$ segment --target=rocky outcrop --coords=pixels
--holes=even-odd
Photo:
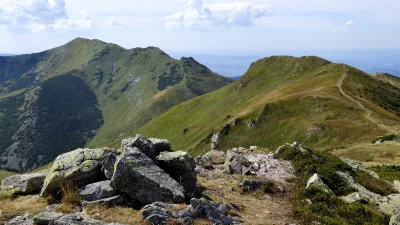
[[[115,166],[115,171],[111,181],[111,185],[114,189],[128,194],[132,198],[144,204],[148,204],[156,202],[180,203],[185,201],[185,192],[183,187],[155,164],[152,159],[151,159],[137,148],[125,147],[124,151]]]
[[[353,169],[356,170],[363,172],[364,172],[375,178],[379,179],[379,178],[378,174],[370,170],[366,167],[365,167],[363,163],[355,160],[353,160],[341,158],[345,163]]]
[[[153,160],[155,160],[157,153],[155,149],[154,144],[148,139],[142,135],[141,134],[137,134],[136,137],[122,140],[122,151],[124,152],[126,149],[131,148],[136,148],[138,149],[148,157]]]
[[[79,192],[79,194],[85,202],[86,201],[94,201],[115,196],[116,192],[110,185],[110,181],[106,180],[108,181],[103,181],[87,185]]]
[[[50,171],[45,180],[41,192],[41,196],[46,196],[55,193],[60,190],[61,183],[72,183],[78,186],[82,186],[90,183],[104,176],[101,172],[102,163],[106,155],[111,152],[116,151],[108,148],[102,148],[100,149],[78,149],[74,151],[63,154],[57,157],[50,170]]]
[[[194,170],[196,165],[194,161],[186,152],[179,151],[177,152],[164,152],[160,154],[157,158],[157,162],[160,168],[164,170],[168,174],[182,185],[185,191],[186,196],[190,198],[196,189],[197,183],[197,174]]]
[[[228,216],[228,211],[233,208],[232,207],[226,204],[222,204],[214,202],[212,202],[203,198],[199,199],[192,199],[191,202],[191,206],[193,210],[194,217],[199,218],[203,218],[207,219],[213,223],[213,224],[224,225],[229,225],[233,223],[233,222]]]
[[[21,195],[36,194],[40,193],[42,187],[45,179],[49,171],[50,170],[44,170],[39,172],[30,174],[17,175],[5,178],[1,181],[1,189],[7,191],[9,194],[14,195]]]
[[[234,223],[228,216],[228,211],[233,209],[232,205],[213,202],[203,198],[199,199],[192,198],[189,205],[185,207],[181,205],[168,204],[160,202],[157,202],[146,206],[141,210],[143,218],[149,222],[154,225],[175,224],[193,224],[194,220],[197,218],[207,219],[214,224],[219,225],[229,225]]]
[[[153,145],[156,153],[156,155],[158,155],[162,152],[169,152],[174,151],[171,149],[171,145],[169,141],[165,139],[149,138],[149,139]]]
[[[251,164],[243,155],[236,153],[232,151],[228,151],[226,155],[226,157],[224,167],[224,172],[228,174],[237,174],[250,175],[250,168]]]
[[[368,203],[368,201],[365,197],[361,195],[357,192],[353,192],[355,193],[348,194],[350,195],[339,197],[343,200],[348,203],[360,202],[364,203]]]
[[[174,222],[179,224],[192,225],[194,220],[191,210],[191,206],[188,206],[182,209],[182,205],[169,204],[160,202],[156,202],[151,204],[144,207],[141,211],[143,219],[144,219],[154,225],[158,225],[171,224]]]
[[[323,191],[328,193],[332,193],[332,192],[329,188],[321,179],[318,175],[319,174],[314,174],[314,175],[310,177],[307,183],[306,188],[310,188],[312,187],[317,188]]]
[[[226,156],[225,152],[216,150],[213,150],[208,152],[205,155],[197,157],[196,160],[196,164],[207,169],[212,169],[214,165],[224,164]]]

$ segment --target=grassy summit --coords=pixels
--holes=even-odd
[[[298,141],[318,150],[347,147],[362,143],[369,143],[377,137],[399,132],[400,122],[400,89],[391,84],[380,80],[355,68],[342,64],[336,64],[314,56],[300,58],[284,56],[278,56],[262,59],[253,63],[245,75],[238,81],[216,91],[183,103],[173,108],[151,121],[138,131],[144,134],[169,139],[175,149],[189,150],[194,154],[204,153],[210,149],[210,137],[215,130],[222,130],[221,149],[225,150],[235,146],[245,146],[256,145],[271,148],[275,148],[287,142]],[[256,124],[254,128],[249,128],[247,122],[252,119]]]
[[[102,41],[78,38],[60,47],[36,54],[5,57],[0,58],[0,162],[3,168],[19,171],[34,169],[53,160],[59,154],[84,146],[98,147],[134,132],[153,118],[180,103],[212,91],[231,83],[231,80],[215,74],[192,58],[173,59],[156,47],[128,49]]]

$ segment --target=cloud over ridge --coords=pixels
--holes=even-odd
[[[198,29],[205,29],[212,26],[227,27],[239,26],[244,27],[255,25],[254,24],[256,20],[272,14],[273,10],[262,5],[255,5],[251,3],[244,2],[224,3],[219,3],[211,5],[207,5],[201,0],[189,0],[186,8],[184,11],[169,15],[165,17],[165,27],[172,30],[181,28]]]

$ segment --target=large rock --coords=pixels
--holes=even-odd
[[[379,210],[388,215],[395,215],[399,214],[400,210],[400,194],[392,194],[394,195],[390,195],[383,199],[381,199],[381,202],[378,207],[379,209]]]
[[[347,159],[343,158],[341,158],[345,163],[353,169],[356,170],[360,170],[358,171],[364,172],[375,178],[380,179],[378,174],[370,170],[361,162],[354,160]]]
[[[393,185],[394,189],[398,191],[396,192],[399,192],[400,194],[400,181],[398,180],[394,180]]]
[[[135,147],[141,150],[141,152],[142,152],[151,159],[153,160],[156,158],[157,154],[157,153],[154,146],[152,142],[144,136],[140,134],[137,134],[136,137],[122,140],[122,151],[124,151],[129,148],[133,148]]]
[[[224,164],[226,156],[225,152],[216,150],[211,150],[204,155],[196,158],[196,163],[201,167],[203,167],[207,169],[212,169],[214,165]]]
[[[203,198],[199,199],[191,199],[191,205],[193,209],[194,217],[199,218],[205,218],[209,220],[214,224],[223,225],[228,225],[233,224],[232,220],[227,216],[228,214],[228,210],[232,208],[229,205],[212,202]]]
[[[400,214],[395,215],[391,216],[389,223],[389,225],[400,225]]]
[[[112,225],[118,225],[120,224],[112,223],[108,223],[101,221],[95,220],[87,217],[81,214],[65,214],[49,212],[42,212],[35,216],[34,219],[35,224],[40,225]]]
[[[170,142],[169,141],[165,139],[149,138],[149,139],[152,143],[154,145],[154,149],[155,149],[157,155],[158,155],[162,152],[170,152],[172,151]]]
[[[353,192],[355,193],[348,194],[350,195],[339,197],[343,200],[348,203],[352,203],[357,202],[366,203],[369,201],[363,197],[365,196],[360,195],[358,192]]]
[[[159,202],[180,203],[185,201],[184,188],[161,169],[148,157],[137,148],[131,148],[127,147],[124,151],[115,166],[115,170],[114,175],[111,181],[111,185],[115,190],[127,193],[132,198],[144,204],[150,204],[154,202]]]
[[[238,174],[249,175],[251,171],[250,170],[251,163],[242,155],[234,152],[232,151],[228,151],[226,155],[226,158],[224,166],[224,172],[228,174]]]
[[[111,180],[112,177],[114,172],[114,167],[117,160],[121,152],[117,151],[113,151],[106,154],[102,162],[102,170],[105,176],[108,180]]]
[[[8,221],[3,224],[5,225],[34,225],[34,221],[31,219],[29,214],[26,214],[22,216],[17,216]]]
[[[185,191],[186,196],[188,197],[192,195],[196,189],[197,185],[197,174],[194,170],[196,165],[193,159],[185,152],[180,151],[176,152],[164,152],[160,154],[157,158],[158,165],[162,169],[174,179],[180,183],[183,187]]]
[[[116,191],[110,186],[110,181],[100,181],[102,182],[93,183],[85,186],[79,193],[79,194],[82,198],[85,201],[94,201],[98,200],[115,196]]]
[[[63,154],[58,156],[52,166],[49,173],[45,179],[43,187],[41,191],[41,196],[46,196],[55,193],[60,190],[60,186],[62,182],[75,184],[81,186],[91,183],[91,182],[104,176],[101,171],[102,162],[107,154],[116,150],[106,148],[99,149],[78,149],[74,151]]]
[[[158,225],[171,224],[173,222],[181,224],[189,225],[193,224],[194,219],[191,210],[191,206],[182,209],[180,205],[169,204],[160,202],[156,202],[145,206],[141,211],[143,219],[149,222],[154,225]]]
[[[42,187],[45,179],[49,171],[50,170],[44,170],[39,172],[30,174],[17,175],[9,177],[3,179],[1,183],[1,189],[4,190],[13,195],[23,195],[36,194],[40,193]]]
[[[314,174],[314,175],[310,177],[307,183],[306,188],[314,187],[318,188],[323,191],[328,193],[332,193],[332,192],[329,188],[321,179],[318,175],[319,174]]]

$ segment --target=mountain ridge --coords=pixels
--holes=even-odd
[[[5,169],[20,170],[24,171],[35,168],[49,162],[58,154],[79,147],[85,147],[81,143],[88,143],[88,146],[98,146],[116,139],[132,132],[172,106],[192,98],[217,89],[231,82],[231,80],[216,74],[192,58],[173,59],[160,49],[156,47],[126,49],[114,44],[96,40],[77,38],[62,46],[38,53],[0,58],[0,99],[21,99],[17,101],[11,100],[15,105],[11,114],[21,115],[15,119],[7,114],[7,121],[1,121],[4,133],[10,126],[16,131],[23,130],[17,134],[0,135],[2,142],[10,144],[0,148],[0,161]],[[63,99],[62,95],[56,90],[43,87],[43,83],[49,81],[54,86],[67,87],[66,92],[85,102],[86,96],[95,96],[96,101],[90,103],[85,112],[91,114],[92,119],[88,120],[78,115],[72,114],[62,114],[63,108],[54,109],[51,105],[42,106],[36,105],[40,99]],[[56,143],[44,146],[45,140],[38,140],[34,137],[52,137],[39,122],[38,118],[49,116],[55,118],[60,114],[65,122],[64,126],[72,129],[65,135],[74,137],[70,145],[54,148]],[[68,100],[63,107],[67,107],[66,112],[82,101]],[[75,95],[79,90],[74,88],[78,83],[82,83],[81,88],[91,95]],[[83,130],[77,127],[88,122]],[[44,135],[37,135],[40,131]],[[95,112],[100,110],[101,114]]]

